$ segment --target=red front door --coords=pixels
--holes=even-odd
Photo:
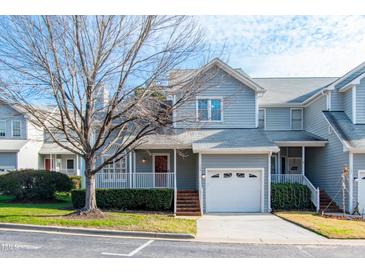
[[[52,169],[52,160],[47,158],[46,160],[45,158],[45,168],[48,172],[49,171]]]
[[[168,156],[166,155],[155,155],[155,165],[154,169],[155,175],[155,186],[158,187],[167,187],[168,181],[168,175],[166,174],[168,171]]]

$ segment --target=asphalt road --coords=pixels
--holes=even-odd
[[[317,258],[340,257],[365,257],[365,245],[361,246],[357,245],[291,245],[245,244],[206,243],[194,241],[178,241],[132,238],[101,237],[46,233],[40,232],[25,232],[5,230],[0,230],[0,257],[11,258],[18,257],[25,258],[36,257],[40,258],[51,257],[82,258],[80,257],[93,258],[139,258],[181,258],[185,257],[200,258],[212,257],[219,258],[227,257],[240,258],[258,257],[281,258],[293,257],[298,258],[305,258],[312,257]]]

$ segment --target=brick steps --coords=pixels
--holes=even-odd
[[[201,214],[200,210],[199,195],[197,191],[189,190],[183,190],[181,191],[177,191],[177,204],[176,215],[179,216],[200,216]]]
[[[342,210],[334,201],[331,203],[332,200],[325,191],[321,190],[320,193],[320,212],[322,212],[330,203],[330,205],[326,210],[326,212],[334,213],[343,212]]]

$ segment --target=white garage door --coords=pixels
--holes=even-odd
[[[261,212],[261,199],[262,171],[254,170],[208,170],[206,174],[206,212]]]
[[[365,212],[365,171],[359,171],[358,186],[358,195],[359,209],[361,214],[364,214]]]

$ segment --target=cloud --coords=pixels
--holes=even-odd
[[[201,16],[196,18],[206,31],[208,41],[215,47],[219,48],[225,45],[225,55],[222,59],[228,59],[230,66],[240,67],[253,76],[340,76],[349,70],[365,60],[365,16],[359,16]]]

